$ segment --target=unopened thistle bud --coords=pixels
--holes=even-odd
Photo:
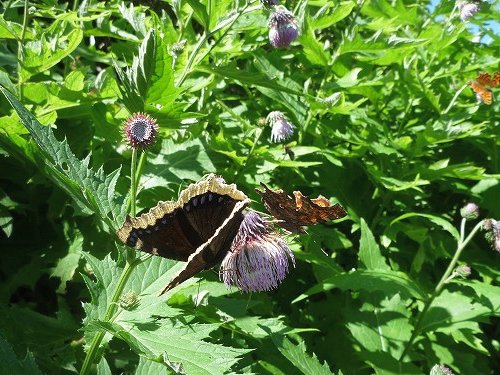
[[[467,220],[473,220],[478,218],[479,216],[479,206],[474,203],[469,203],[460,209],[460,215]]]
[[[457,1],[456,5],[460,12],[460,17],[463,22],[467,21],[479,11],[480,5],[480,1],[468,0],[470,1],[459,0],[461,1]]]
[[[467,278],[471,273],[471,269],[469,266],[465,265],[459,265],[455,270],[456,275],[462,278]]]
[[[256,211],[248,211],[245,215],[237,234],[232,243],[230,250],[222,262],[220,272],[220,277],[227,286],[236,286],[245,292],[259,291],[268,291],[276,288],[284,279],[288,271],[288,257],[295,267],[295,257],[284,239],[270,230],[269,225]]]
[[[287,118],[282,112],[278,111],[270,112],[266,118],[266,122],[272,127],[271,136],[271,141],[276,143],[288,140],[292,136],[294,132],[295,127]]]
[[[135,113],[124,122],[124,130],[126,141],[132,148],[139,149],[144,149],[153,144],[156,138],[159,128],[156,122],[156,120],[147,114],[143,113]]]
[[[299,27],[296,19],[292,12],[288,11],[284,6],[278,5],[271,14],[268,21],[269,33],[269,39],[272,46],[276,48],[284,48],[289,47],[292,42],[299,36]]]
[[[484,221],[482,228],[486,231],[485,237],[487,241],[491,244],[492,248],[498,252],[500,252],[500,221],[499,221],[493,219],[489,219]]]
[[[436,365],[438,364],[434,365],[430,372],[430,375],[454,375],[454,373],[447,367],[443,365]]]
[[[123,294],[120,298],[119,305],[125,310],[129,310],[127,311],[133,310],[137,308],[139,304],[139,298],[135,292],[131,291],[128,292]]]

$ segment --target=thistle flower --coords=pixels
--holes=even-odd
[[[486,230],[485,238],[491,244],[492,248],[498,252],[500,252],[500,221],[498,221],[493,219],[489,219],[484,221],[483,226],[482,226],[484,230]]]
[[[271,141],[276,143],[280,142],[285,141],[290,138],[293,134],[295,127],[287,118],[282,112],[278,111],[270,112],[266,118],[266,122],[272,127],[271,137]]]
[[[293,13],[287,10],[284,6],[278,5],[271,14],[268,21],[269,33],[269,39],[272,46],[276,48],[280,48],[289,47],[292,42],[299,36],[299,29],[297,21]]]
[[[434,365],[430,372],[430,375],[454,375],[454,373],[447,367],[443,365],[436,365],[438,364]]]
[[[479,11],[480,3],[480,1],[468,0],[470,1],[459,0],[461,1],[457,1],[456,5],[460,12],[460,17],[463,22],[467,21]]]
[[[144,149],[154,143],[159,128],[156,122],[156,120],[147,114],[143,113],[135,113],[124,122],[124,131],[127,142],[132,148],[140,149]]]
[[[474,203],[469,203],[460,209],[460,215],[467,220],[473,220],[478,218],[479,216],[479,206]]]
[[[288,256],[295,267],[295,257],[284,239],[277,234],[270,232],[268,223],[255,211],[250,211],[245,214],[237,234],[232,243],[230,250],[222,262],[220,273],[220,277],[227,286],[236,286],[245,292],[258,291],[266,291],[274,289],[282,282],[288,272]]]

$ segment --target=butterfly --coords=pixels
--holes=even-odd
[[[137,217],[127,217],[123,225],[117,232],[118,238],[125,244],[138,250],[162,257],[187,262],[162,291],[160,295],[192,277],[201,271],[212,267],[221,261],[227,253],[243,219],[243,210],[250,202],[249,198],[233,184],[226,184],[222,177],[211,174],[204,179],[190,185],[180,193],[177,201],[161,201],[147,212]]]
[[[489,73],[484,73],[480,74],[477,78],[469,82],[469,85],[476,94],[476,98],[486,104],[490,105],[493,100],[493,94],[491,88],[495,87],[500,85],[500,72],[494,72],[493,79]]]
[[[345,217],[347,213],[343,207],[339,203],[332,206],[328,199],[320,195],[319,198],[311,199],[304,195],[299,191],[293,191],[294,199],[281,190],[271,190],[265,184],[261,183],[264,190],[255,189],[260,196],[265,207],[278,221],[278,225],[291,232],[295,232],[304,233],[303,226],[324,222]]]

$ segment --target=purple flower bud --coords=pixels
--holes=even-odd
[[[458,277],[467,278],[471,273],[471,269],[469,266],[465,265],[459,265],[455,270],[456,275],[460,276]]]
[[[276,143],[288,140],[293,134],[295,127],[287,118],[282,112],[278,111],[273,111],[268,114],[266,121],[272,128],[271,135],[271,141]]]
[[[140,149],[144,149],[154,143],[159,128],[156,122],[156,120],[147,114],[143,113],[135,113],[124,122],[124,129],[125,137],[129,145],[133,148]]]
[[[222,262],[220,272],[220,277],[227,286],[236,286],[245,292],[257,291],[266,291],[274,289],[284,280],[288,271],[288,256],[295,267],[295,257],[284,239],[275,233],[270,233],[268,224],[256,211],[250,211],[245,214],[237,234],[232,243],[230,250]]]
[[[436,365],[438,364],[434,365],[430,372],[430,375],[454,375],[454,373],[447,367],[443,365]]]
[[[489,219],[484,221],[482,228],[486,231],[485,237],[487,241],[491,244],[492,248],[498,252],[500,252],[500,221],[498,221],[493,219]]]
[[[480,8],[479,2],[475,1],[458,1],[457,4],[457,8],[459,9],[460,13],[460,17],[463,22],[467,21],[479,11],[479,6]]]
[[[479,206],[474,203],[469,203],[460,209],[460,215],[467,220],[473,220],[478,218],[479,216]]]
[[[276,6],[275,10],[271,14],[268,21],[269,33],[269,39],[272,46],[276,48],[282,48],[289,47],[292,42],[299,36],[299,29],[297,21],[294,15],[283,6]]]

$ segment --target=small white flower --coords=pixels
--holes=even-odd
[[[295,127],[287,118],[282,112],[278,111],[270,112],[266,118],[266,122],[272,127],[271,137],[271,141],[276,143],[288,140],[292,136],[294,132]]]

